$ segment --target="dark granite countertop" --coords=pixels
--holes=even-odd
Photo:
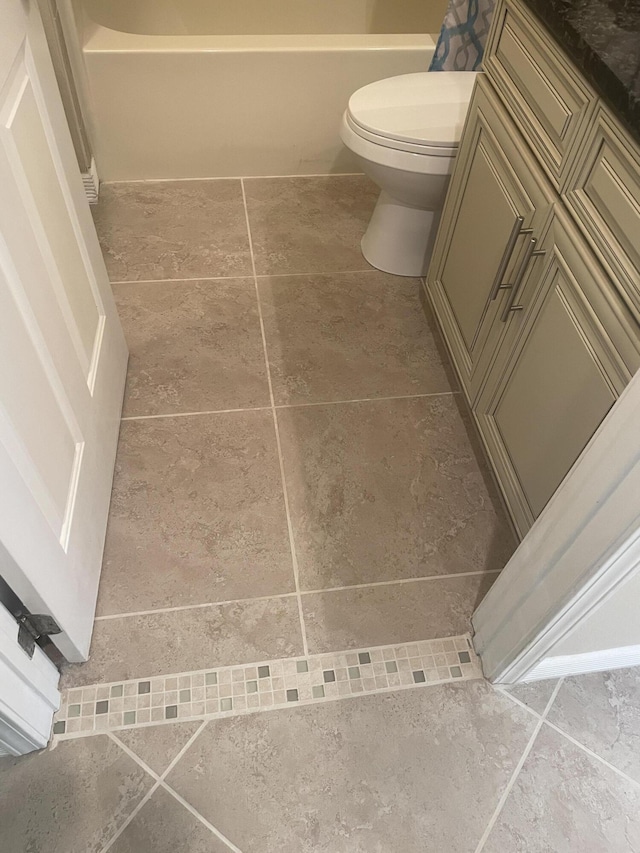
[[[607,103],[640,142],[640,0],[522,0],[541,21]]]

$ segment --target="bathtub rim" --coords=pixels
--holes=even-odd
[[[357,50],[388,51],[412,51],[422,49],[432,52],[435,48],[437,34],[424,33],[400,34],[298,34],[276,35],[157,35],[135,34],[111,29],[89,20],[86,24],[82,48],[85,53],[177,53],[258,52],[341,52]]]

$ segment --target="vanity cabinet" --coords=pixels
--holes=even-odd
[[[553,196],[545,181],[540,179],[532,156],[521,146],[510,125],[508,115],[489,87],[481,79],[470,107],[465,136],[448,196],[429,273],[430,296],[435,304],[465,390],[470,401],[476,399],[483,377],[505,329],[499,320],[513,285],[523,272],[523,255],[534,236],[540,234],[552,208]]]
[[[517,533],[525,535],[640,365],[640,166],[637,147],[577,71],[518,0],[499,1],[484,68],[476,85],[426,281],[426,288]]]
[[[541,255],[531,258],[529,271],[520,288],[511,292],[501,318],[506,328],[505,341],[489,369],[481,394],[474,407],[474,414],[517,530],[522,536],[530,527],[590,439],[640,364],[640,350],[637,323],[616,295],[612,300],[610,283],[565,212],[559,207],[540,246]]]

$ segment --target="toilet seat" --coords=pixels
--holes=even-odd
[[[423,156],[453,158],[456,153],[477,72],[421,72],[379,80],[364,87],[351,95],[344,120],[353,134],[377,145]]]
[[[421,154],[416,150],[412,151],[389,145],[389,139],[378,136],[379,142],[371,138],[366,138],[354,125],[350,120],[346,110],[341,121],[340,136],[344,144],[356,155],[370,162],[380,166],[416,174],[447,175],[452,172],[457,149],[453,148],[449,149],[440,148],[437,155],[429,155],[427,146],[423,146]]]
[[[378,134],[358,124],[347,109],[345,113],[345,120],[353,132],[364,140],[372,142],[383,147],[390,148],[400,151],[404,151],[420,155],[426,155],[448,157],[454,157],[457,150],[457,146],[437,146],[425,144],[421,144]]]

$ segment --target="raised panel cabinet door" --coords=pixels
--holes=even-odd
[[[0,573],[31,612],[52,615],[62,632],[53,638],[68,660],[83,660],[88,656],[100,573],[126,369],[127,350],[90,213],[36,3],[2,0],[0,11],[0,553]]]
[[[517,333],[517,340],[506,355],[499,354],[474,412],[516,527],[523,537],[579,456],[640,363],[640,329],[565,214],[557,212],[543,247],[545,254],[538,290],[523,288],[523,299],[514,302],[514,310],[503,313],[504,325]],[[532,300],[528,317],[521,303]]]
[[[473,402],[481,385],[482,375],[478,368],[481,361],[487,361],[499,342],[503,329],[495,325],[516,277],[521,253],[532,234],[539,233],[552,205],[552,192],[541,172],[526,151],[526,146],[487,83],[480,79],[475,90],[451,186],[448,194],[427,280],[427,289],[468,399]],[[492,327],[498,332],[498,337],[490,335]]]

